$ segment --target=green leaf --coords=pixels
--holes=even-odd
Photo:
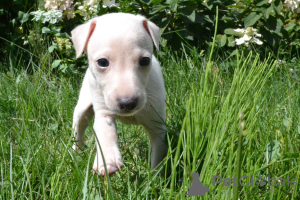
[[[280,151],[280,144],[277,140],[273,140],[272,142],[267,144],[265,150],[264,149],[264,154],[268,161],[268,163],[269,163],[276,160],[281,156]]]
[[[170,8],[174,13],[177,9],[177,8],[179,0],[167,0],[167,2],[170,6]]]
[[[226,29],[225,28],[224,33],[230,35],[236,34],[235,33],[234,29],[230,28]]]
[[[228,42],[227,43],[228,47],[234,47],[235,46],[234,37],[232,36],[228,37],[227,38]],[[235,51],[231,53],[237,53]]]
[[[268,42],[269,45],[274,46],[276,42],[276,40],[273,34],[267,29],[265,28],[267,27],[262,26],[260,29],[261,34],[262,34],[264,39]]]
[[[142,0],[144,3],[148,4],[152,1],[149,0]]]
[[[14,20],[11,20],[11,23],[14,27],[16,23],[16,19],[12,19]]]
[[[159,26],[161,29],[162,33],[163,33],[165,29],[166,29],[168,25],[171,21],[171,19],[169,18],[163,18],[162,17],[161,22]]]
[[[18,16],[19,19],[22,25],[24,23],[27,21],[28,21],[29,17],[29,14],[27,13],[25,13],[21,11],[19,11]]]
[[[298,159],[300,155],[299,151],[298,153],[284,153],[281,158],[281,161],[285,161],[294,159]]]
[[[268,3],[268,0],[262,0],[264,1],[259,1],[256,5],[259,7]]]
[[[21,79],[21,75],[18,75],[17,79],[16,80],[16,84],[18,84],[19,83]]]
[[[194,11],[188,16],[187,16],[190,21],[191,19],[191,22],[195,22],[196,18],[196,12]]]
[[[52,64],[52,69],[58,67],[61,62],[61,60],[55,60]]]
[[[245,34],[238,32],[234,31],[234,29],[230,28],[226,29],[224,31],[225,34],[230,35],[241,37]]]
[[[198,15],[195,11],[196,10],[192,10],[192,11],[190,14],[188,11],[185,13],[186,10],[182,9],[180,9],[181,16],[184,22],[188,23],[189,24],[193,23],[204,24],[204,22],[203,18]]]
[[[50,124],[49,129],[55,131],[59,130],[58,129],[58,124],[56,123],[52,124]]]
[[[149,14],[153,15],[154,14],[163,10],[167,8],[167,6],[159,4],[155,4],[152,6],[152,10]]]
[[[23,17],[24,12],[20,11],[18,13],[18,18],[20,21]]]
[[[222,35],[221,37],[220,44],[221,47],[225,46],[227,41],[227,36],[226,35]]]
[[[300,134],[300,126],[298,124],[298,134]]]
[[[152,0],[148,3],[151,4],[149,3],[158,4],[162,1],[160,0]]]
[[[54,47],[53,45],[49,47],[48,50],[51,54],[54,50],[55,48],[55,45]]]
[[[284,28],[285,30],[289,32],[293,30],[296,25],[297,24],[292,23],[290,24]]]
[[[266,18],[267,20],[272,12],[274,13],[274,11],[273,7],[270,7],[263,12],[265,18]]]
[[[204,17],[205,21],[210,22],[208,23],[214,24],[214,22],[210,17],[212,16],[208,15],[204,15]]]
[[[55,35],[56,37],[65,38],[66,39],[70,37],[65,33],[56,33]]]
[[[63,64],[59,66],[61,67],[59,69],[64,73],[66,73],[67,67],[68,69],[67,65]]]
[[[283,123],[285,127],[288,127],[290,123],[290,118],[285,118],[284,120],[283,118]]]
[[[42,33],[51,33],[51,29],[50,29],[47,27],[43,27],[42,29]]]
[[[284,120],[283,118],[283,123],[286,128],[287,128],[286,131],[288,132],[290,129],[291,123],[291,119],[289,118],[285,118]]]
[[[278,34],[280,33],[283,26],[284,26],[284,23],[279,17],[276,22],[276,29],[273,31]]]
[[[281,32],[281,30],[284,24],[281,19],[273,16],[270,16],[266,23],[265,24],[266,27],[271,30],[278,34],[282,33]]]
[[[49,53],[52,53],[57,47],[58,49],[58,46],[54,41],[53,43],[48,49]]]
[[[226,45],[227,41],[227,36],[225,35],[218,34],[216,37],[216,42],[217,42],[219,47],[222,47]]]
[[[280,1],[274,1],[274,4],[271,4],[274,10],[274,12],[275,10],[277,14],[281,15],[282,9],[282,2]]]
[[[20,7],[24,6],[24,4],[23,0],[13,0],[14,5]]]
[[[262,17],[262,16],[261,12],[260,14],[257,14],[256,12],[252,12],[245,18],[244,23],[245,28],[252,26]]]
[[[61,29],[60,27],[54,27],[53,26],[52,31],[57,34],[58,33],[60,33]]]

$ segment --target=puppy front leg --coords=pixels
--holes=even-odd
[[[79,151],[84,145],[84,132],[88,125],[90,120],[93,118],[94,114],[91,98],[90,90],[88,80],[88,73],[86,73],[86,74],[83,81],[81,91],[80,89],[79,99],[74,111],[73,118],[73,124],[72,126],[74,130],[74,137],[76,141],[73,146],[73,150]]]
[[[99,144],[100,144],[105,161],[107,169],[108,174],[111,175],[122,168],[124,164],[123,165],[121,154],[118,147],[118,142],[116,126],[115,120],[111,117],[99,115],[96,113],[94,125],[94,129],[96,134],[96,139],[97,153],[95,158],[93,167],[94,171],[98,173],[99,175],[104,176],[105,174],[105,170],[103,160],[100,149]]]
[[[92,109],[92,104],[86,104],[82,105],[78,104],[75,108],[73,118],[74,140],[75,139],[76,142],[74,143],[73,148],[74,150],[78,151],[83,148],[84,144],[84,134],[85,130],[87,127],[94,114],[93,107]]]

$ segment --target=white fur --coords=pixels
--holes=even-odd
[[[153,55],[153,43],[158,51],[159,37],[159,28],[154,24],[142,16],[122,13],[114,13],[95,18],[86,23],[75,28],[72,32],[72,38],[78,58],[85,50],[89,61],[89,67],[85,75],[77,104],[74,111],[73,121],[74,135],[76,142],[73,147],[76,151],[80,149],[84,146],[84,132],[90,120],[95,116],[94,124],[93,128],[100,143],[109,174],[112,174],[121,169],[123,165],[122,158],[118,147],[117,130],[115,120],[117,119],[126,124],[132,124],[143,125],[147,131],[149,136],[151,147],[151,169],[155,168],[165,156],[167,151],[167,146],[164,140],[166,132],[164,124],[165,116],[165,91],[163,79],[159,63]],[[99,146],[96,139],[97,147],[97,154],[94,162],[93,169],[99,174],[103,176],[105,175],[104,165]],[[139,63],[142,57],[148,57],[151,61],[148,67],[141,67]],[[100,59],[106,59],[109,63],[109,67],[99,67],[96,62]]]

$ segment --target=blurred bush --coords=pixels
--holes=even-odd
[[[187,1],[171,0],[127,0],[123,1],[105,0],[48,0],[44,1],[24,0],[10,0],[0,4],[0,37],[1,51],[7,51],[4,38],[31,51],[35,54],[42,51],[39,43],[47,46],[48,52],[57,56],[52,65],[56,69],[64,73],[76,71],[75,66],[79,65],[86,65],[84,60],[75,61],[75,53],[70,41],[70,31],[76,26],[96,16],[114,12],[123,12],[143,15],[155,23],[161,28],[162,36],[161,45],[170,47],[174,51],[181,51],[182,45],[205,49],[211,44],[215,26],[215,18],[217,6],[219,13],[219,17],[216,42],[221,52],[232,53],[237,47],[247,51],[253,49],[262,55],[269,51],[277,58],[286,56],[290,58],[299,57],[300,37],[300,1],[296,0],[247,0],[243,1],[235,0],[191,0]]]

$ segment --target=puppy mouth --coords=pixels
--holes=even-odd
[[[141,110],[143,108],[137,108],[133,110],[124,110],[118,109],[114,110],[115,114],[119,116],[123,116],[125,117],[132,116]]]
[[[115,112],[117,114],[115,115],[127,117],[129,116],[133,116],[137,111],[138,113],[138,110],[132,111],[119,111],[119,110]]]

